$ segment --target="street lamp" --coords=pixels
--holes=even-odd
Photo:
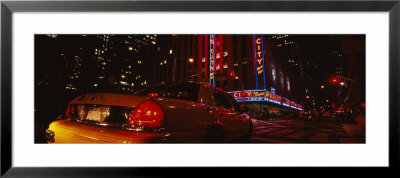
[[[194,73],[193,72],[194,68],[193,70],[194,66],[193,68],[194,59],[193,58],[189,58],[188,61],[190,64],[190,74],[189,78],[190,76],[189,80],[190,80],[194,79],[192,77],[196,76],[192,74]]]

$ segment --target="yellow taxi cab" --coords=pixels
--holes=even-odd
[[[236,142],[249,139],[252,133],[252,122],[248,115],[242,112],[239,105],[232,96],[220,89],[204,83],[180,82],[182,83],[162,84],[147,88],[137,92],[132,95],[127,94],[105,93],[90,93],[81,95],[70,101],[66,110],[65,117],[52,122],[46,132],[47,143],[211,143]]]

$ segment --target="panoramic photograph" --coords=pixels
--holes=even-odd
[[[275,144],[285,143],[304,144],[331,144],[366,144],[366,53],[365,49],[366,35],[361,34],[181,34],[35,34],[34,39],[34,144],[107,144],[198,143]]]

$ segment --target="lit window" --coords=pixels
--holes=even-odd
[[[129,84],[125,81],[120,81],[120,84],[124,85],[128,85]]]
[[[228,52],[226,51],[223,52],[223,57],[227,57],[228,56]]]
[[[169,54],[172,54],[173,50],[171,48],[169,51]]]

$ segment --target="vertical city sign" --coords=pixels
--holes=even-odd
[[[215,87],[215,74],[214,76],[215,72],[215,35],[210,35],[210,51],[209,49],[210,53],[209,68],[210,79],[209,82],[210,80],[210,85],[214,85]]]
[[[215,61],[215,65],[216,71],[214,72],[220,74],[223,73],[223,39],[223,35],[216,35],[214,38],[214,45]]]
[[[265,64],[263,46],[263,35],[253,35],[254,47],[254,63],[255,79],[256,89],[263,88],[261,89],[266,89],[265,69]]]

